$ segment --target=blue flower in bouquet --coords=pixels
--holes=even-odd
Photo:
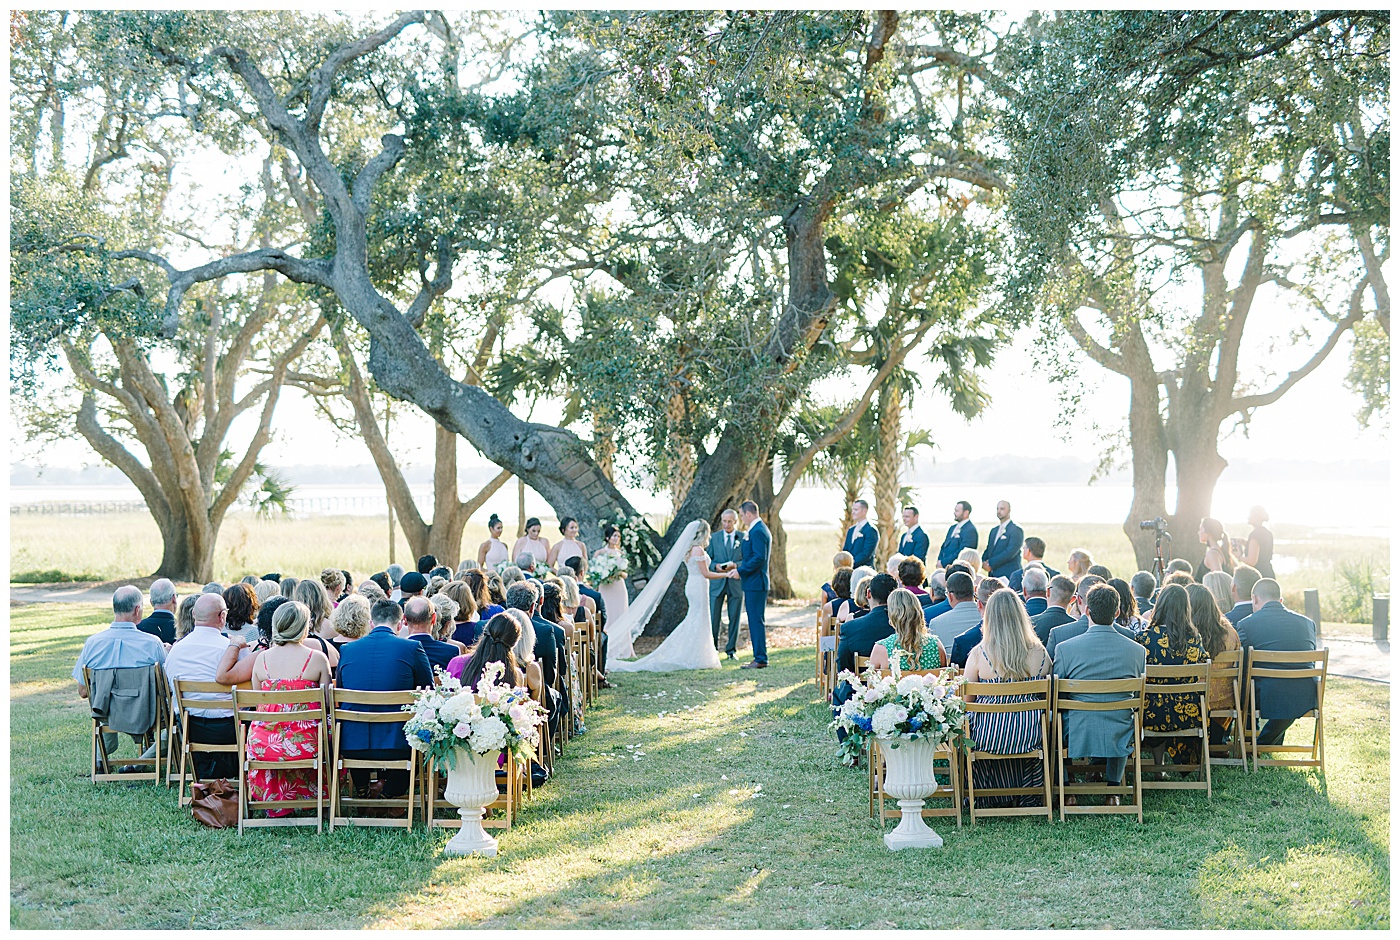
[[[857,714],[852,716],[852,721],[862,732],[870,732],[872,727],[872,722],[870,718],[864,715]]]
[[[908,723],[911,731],[917,731],[923,727],[925,723],[921,717],[916,715],[909,719]]]
[[[425,728],[421,728],[417,730],[417,735],[422,742],[430,742],[432,738],[432,730]]]

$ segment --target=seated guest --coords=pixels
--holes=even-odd
[[[924,606],[925,618],[927,622],[951,609],[951,605],[948,603],[946,585],[947,569],[937,569],[929,577],[929,596],[921,598],[921,602]]]
[[[950,654],[951,662],[961,668],[966,666],[968,658],[972,650],[982,639],[983,635],[981,617],[990,598],[995,592],[1005,587],[1000,578],[986,577],[978,584],[975,594],[979,615],[978,623],[955,638]]]
[[[426,576],[415,571],[405,573],[399,583],[401,594],[403,600],[416,596],[422,596],[426,590],[429,582]]]
[[[543,584],[539,609],[537,615],[540,620],[550,625],[557,631],[555,635],[559,658],[559,675],[561,687],[572,707],[574,734],[584,733],[582,693],[582,677],[576,657],[573,653],[572,641],[575,628],[572,615],[565,615],[562,585],[557,579],[552,578]]]
[[[418,559],[416,565],[416,571],[427,576],[432,570],[438,566],[437,560],[435,556],[431,554],[426,554]]]
[[[507,590],[511,586],[526,580],[526,575],[518,565],[513,564],[507,566],[502,571],[500,577],[503,584],[503,588]]]
[[[1038,678],[1049,674],[1051,661],[1031,627],[1030,620],[1014,592],[1008,589],[997,589],[984,605],[980,640],[968,655],[964,676],[967,682],[1002,683]],[[1040,715],[1036,712],[973,713],[968,716],[971,740],[977,750],[999,754],[1022,753],[1040,748],[1042,744]],[[979,789],[1043,787],[1044,782],[1042,761],[1030,759],[973,762],[974,786]],[[977,696],[969,694],[966,699],[997,704],[1013,704],[1033,700],[1033,696]],[[1010,797],[979,798],[978,806],[1007,806],[1012,804]],[[1018,806],[1043,805],[1042,797],[1026,796],[1017,800]]]
[[[1072,623],[1076,618],[1070,615],[1067,609],[1075,594],[1075,582],[1068,575],[1056,575],[1050,579],[1047,590],[1047,605],[1045,610],[1031,618],[1032,626],[1037,638],[1043,645],[1047,644],[1051,630],[1064,624]]]
[[[1186,588],[1170,584],[1162,590],[1146,629],[1135,638],[1146,648],[1147,665],[1180,666],[1206,662],[1209,658],[1192,619],[1191,602]],[[1149,694],[1145,698],[1142,727],[1144,731],[1174,732],[1199,728],[1201,724],[1199,696],[1192,694]],[[1201,760],[1200,739],[1175,738],[1154,745],[1154,750],[1173,763],[1198,764]],[[1181,680],[1161,680],[1161,684],[1180,684]]]
[[[515,565],[524,577],[529,577],[534,576],[537,560],[534,554],[530,552],[522,552],[515,558]]]
[[[406,638],[416,642],[422,647],[431,666],[445,668],[452,658],[461,654],[460,650],[451,644],[441,642],[435,638],[434,631],[438,618],[437,612],[431,601],[420,596],[411,596],[405,599],[403,607],[404,631]]]
[[[835,575],[845,568],[854,569],[852,554],[843,550],[836,553],[833,559],[833,580],[822,585],[823,598],[825,603],[829,603],[837,596],[833,591]]]
[[[229,649],[230,640],[222,633],[227,615],[227,605],[220,594],[200,594],[193,607],[194,628],[189,635],[175,644],[167,656],[165,670],[174,690],[177,681],[216,682],[221,663]],[[192,742],[211,744],[233,744],[237,742],[233,712],[229,707],[193,708],[189,708],[189,735]],[[237,778],[237,755],[232,753],[197,753],[193,755],[199,779]],[[215,693],[190,693],[190,699],[220,698]]]
[[[905,557],[900,562],[895,573],[900,585],[914,594],[922,606],[923,600],[929,596],[922,586],[926,575],[924,564],[918,557]]]
[[[442,590],[433,594],[429,599],[437,615],[433,630],[434,638],[450,645],[456,650],[455,656],[466,652],[466,645],[452,639],[459,609],[459,604]]]
[[[477,594],[466,580],[454,580],[445,586],[440,594],[453,600],[457,605],[457,609],[450,638],[468,648],[474,644],[480,624],[477,618]],[[477,584],[484,586],[484,580],[478,579]]]
[[[387,600],[396,589],[393,583],[386,572],[380,572],[370,576],[370,580],[374,582],[383,592]]]
[[[1108,582],[1112,580],[1112,575],[1110,569],[1102,565],[1091,565],[1087,573],[1101,578],[1104,582]]]
[[[173,582],[168,579],[160,578],[151,583],[150,590],[151,613],[135,625],[137,630],[157,637],[166,645],[173,644],[176,640],[175,633],[177,601],[177,594]]]
[[[359,585],[356,589],[356,593],[360,596],[364,597],[372,603],[377,600],[388,600],[388,593],[380,586],[378,582],[371,580],[367,580]]]
[[[181,600],[176,615],[176,629],[175,633],[177,642],[190,634],[193,630],[194,625],[193,614],[193,609],[199,595],[189,595]]]
[[[480,570],[469,571],[464,579],[475,603],[478,623],[483,624],[497,613],[504,613],[504,605],[496,601],[493,594],[491,573]],[[495,579],[499,584],[499,575]]]
[[[293,599],[307,607],[312,625],[303,645],[319,649],[328,659],[333,672],[338,667],[339,655],[335,647],[330,644],[329,639],[335,635],[331,622],[331,615],[334,608],[330,598],[320,580],[304,579],[298,583],[293,593]]]
[[[254,589],[245,583],[240,582],[225,589],[223,596],[229,612],[225,632],[227,637],[241,636],[250,645],[256,643],[259,637],[255,621],[260,605]]]
[[[532,583],[522,581],[511,585],[507,592],[508,610],[517,610],[530,619],[535,636],[533,654],[540,666],[546,691],[545,704],[551,715],[552,727],[557,727],[558,717],[563,709],[562,687],[558,680],[560,658],[558,637],[563,634],[561,629],[536,616],[540,601],[540,592]]]
[[[1241,565],[1236,568],[1231,584],[1231,597],[1234,604],[1228,608],[1223,605],[1221,607],[1232,626],[1238,628],[1240,621],[1253,613],[1252,596],[1253,588],[1261,578],[1260,572],[1251,566]]]
[[[1051,652],[1056,679],[1077,680],[1118,680],[1144,676],[1148,654],[1142,645],[1121,634],[1113,624],[1119,601],[1118,591],[1100,582],[1089,591],[1086,604],[1090,626],[1083,633],[1064,640],[1057,653]],[[1121,786],[1128,757],[1133,753],[1133,716],[1129,710],[1115,711],[1068,711],[1063,714],[1067,758],[1105,761],[1104,782],[1110,786]],[[1112,701],[1128,698],[1129,694],[1095,693],[1066,697],[1091,701]],[[1109,796],[1108,805],[1119,805],[1121,801],[1117,796]],[[1065,797],[1066,805],[1075,805],[1076,799],[1071,795]]]
[[[898,579],[898,568],[900,563],[904,560],[904,556],[897,553],[890,556],[886,564],[885,572]]]
[[[927,632],[921,608],[916,597],[907,588],[897,588],[889,596],[885,606],[888,622],[894,633],[873,645],[870,655],[870,667],[879,670],[889,669],[896,648],[901,651],[899,667],[901,671],[939,669],[948,664],[946,650],[937,638]]]
[[[578,582],[570,575],[564,575],[559,578],[561,590],[561,600],[564,616],[575,623],[586,625],[590,622],[591,616],[583,604],[583,597]],[[600,649],[601,662],[606,662],[608,651],[608,640],[606,632],[596,631]],[[599,663],[595,665],[596,679],[601,687],[610,688]]]
[[[1218,609],[1222,611],[1228,611],[1233,605],[1233,599],[1231,594],[1232,576],[1222,571],[1209,571],[1201,583],[1209,592],[1214,600]]]
[[[336,677],[336,686],[341,689],[364,691],[405,691],[433,686],[433,673],[427,654],[418,642],[397,636],[395,632],[403,614],[399,605],[391,601],[378,601],[371,608],[372,629],[364,636],[346,646]],[[371,724],[346,722],[341,732],[342,755],[353,760],[396,762],[409,759],[412,753],[404,738],[402,722]],[[385,774],[383,794],[390,799],[407,793],[409,780],[407,771],[390,770]],[[356,789],[364,792],[368,787],[370,770],[351,770]],[[367,706],[345,706],[355,711],[399,711],[399,706]]]
[[[202,593],[209,593],[222,594],[224,588],[222,583],[212,581],[205,584],[202,590]]]
[[[1069,613],[1080,613],[1074,621],[1051,629],[1046,647],[1048,653],[1055,659],[1059,644],[1070,638],[1084,634],[1090,625],[1087,604],[1088,593],[1096,586],[1105,586],[1117,591],[1093,575],[1086,575],[1076,586],[1076,593]],[[1115,621],[1112,625],[1116,631],[1128,638],[1133,639],[1137,636],[1133,631],[1116,623],[1117,612],[1115,608]]]
[[[397,564],[390,564],[386,569],[386,574],[391,586],[388,593],[391,600],[398,602],[402,599],[401,580],[405,573],[404,567]]]
[[[1129,630],[1136,635],[1146,628],[1146,621],[1140,616],[1132,589],[1128,582],[1118,578],[1111,578],[1106,582],[1118,591],[1120,598],[1119,612],[1115,620],[1116,624]]]
[[[1076,549],[1069,555],[1066,565],[1066,574],[1077,582],[1089,573],[1089,568],[1094,564],[1089,551],[1082,549]]]
[[[869,582],[877,574],[872,568],[865,566],[854,570],[852,576],[852,606],[847,610],[843,610],[837,618],[843,622],[863,615],[871,609],[868,593]]]
[[[1157,588],[1155,576],[1150,572],[1144,570],[1134,574],[1130,582],[1136,605],[1141,615],[1145,616],[1151,609],[1154,603],[1153,599]]]
[[[347,644],[365,635],[370,630],[370,619],[371,601],[360,594],[352,594],[345,597],[336,608],[332,616],[332,625],[336,634],[329,640],[339,654]]]
[[[1196,581],[1189,572],[1181,571],[1177,570],[1168,574],[1164,581],[1164,585],[1176,584],[1184,587]]]
[[[99,670],[138,668],[167,663],[166,650],[158,635],[137,628],[142,619],[142,596],[138,587],[122,586],[115,590],[112,599],[114,616],[111,626],[88,637],[84,643],[71,675],[77,684],[80,697],[88,698],[91,691],[85,683],[84,668]],[[103,740],[109,757],[116,752],[120,739],[115,733],[104,733]],[[133,734],[134,743],[139,739]]]
[[[1024,607],[1029,618],[1044,612],[1048,607],[1048,586],[1049,576],[1043,568],[1036,566],[1022,571],[1020,581],[1020,589],[1024,598]]]
[[[480,641],[471,654],[459,658],[461,662],[457,675],[464,687],[476,691],[487,666],[493,663],[501,663],[505,668],[500,681],[515,687],[526,687],[525,671],[517,661],[514,650],[521,633],[521,626],[514,617],[502,614],[492,618],[483,630]]]
[[[1191,618],[1207,655],[1213,661],[1221,653],[1240,649],[1240,641],[1236,630],[1225,617],[1210,591],[1202,585],[1193,584],[1186,587],[1191,613]],[[1232,684],[1228,678],[1212,678],[1209,685],[1208,708],[1214,710],[1234,707]],[[1224,744],[1229,742],[1232,732],[1232,718],[1211,718],[1209,729],[1210,744]]]
[[[601,594],[586,583],[586,559],[582,556],[573,556],[564,562],[566,572],[571,572],[577,583],[585,605],[592,611],[597,626],[601,632],[606,622],[606,614],[604,602]]]
[[[293,577],[283,577],[279,582],[279,595],[292,600],[295,589],[300,582],[300,579]]]
[[[310,616],[306,606],[293,600],[280,606],[273,618],[271,646],[255,655],[251,679],[260,692],[299,691],[329,686],[332,680],[329,663],[323,654],[302,645],[308,633]],[[245,732],[248,758],[258,761],[290,761],[313,760],[318,757],[317,721],[295,721],[274,723],[250,722]],[[316,770],[307,768],[280,770],[260,768],[248,772],[249,799],[255,800],[317,799]],[[305,703],[263,705],[260,710],[275,712],[307,710]],[[321,798],[328,798],[330,789],[329,775],[322,779]],[[289,816],[292,809],[268,810],[268,817]]]
[[[320,574],[320,580],[327,594],[333,605],[339,603],[339,599],[345,594],[349,581],[342,570],[330,568],[324,568]]]
[[[1168,575],[1175,572],[1184,572],[1188,574],[1192,573],[1193,567],[1188,560],[1181,558],[1173,558],[1167,565],[1166,571]]]
[[[970,575],[958,571],[947,577],[948,598],[951,609],[927,622],[929,630],[948,648],[952,647],[956,637],[980,623],[981,616],[976,601],[975,589]]]
[[[981,557],[975,549],[969,548],[961,551],[957,556],[956,563],[966,566],[969,573],[975,577],[980,574]]]
[[[280,596],[280,590],[278,582],[264,579],[258,582],[254,587],[254,591],[257,599],[260,605],[267,602],[268,599],[274,596]]]
[[[443,565],[438,565],[431,570],[427,574],[430,579],[441,577],[444,582],[451,581],[453,573],[450,567]]]
[[[840,614],[854,606],[850,596],[853,569],[846,567],[839,570],[833,575],[830,586],[832,594],[830,600],[825,604],[827,615],[834,619],[841,620]]]
[[[506,594],[507,586],[501,574],[494,572],[487,572],[487,582],[490,601],[489,607],[482,611],[482,616],[495,616],[488,611],[493,607],[500,607],[502,613],[506,610]]]
[[[1307,651],[1317,649],[1315,624],[1307,617],[1288,610],[1282,603],[1280,586],[1275,579],[1263,578],[1256,582],[1252,590],[1253,613],[1239,621],[1236,628],[1242,648],[1272,651]],[[1265,723],[1259,731],[1258,742],[1261,746],[1281,744],[1288,727],[1298,718],[1316,708],[1316,678],[1286,679],[1267,678],[1258,680],[1258,710]],[[1269,668],[1308,668],[1304,665],[1278,664]]]
[[[1008,583],[1013,590],[1021,590],[1024,570],[1033,564],[1038,563],[1047,575],[1047,581],[1060,573],[1045,564],[1044,559],[1046,548],[1044,540],[1038,537],[1030,536],[1025,539],[1022,551],[1022,569],[1011,574]]]
[[[868,612],[849,621],[842,629],[837,649],[837,671],[855,671],[855,659],[856,655],[869,656],[875,644],[894,633],[886,603],[889,597],[898,587],[894,577],[881,573],[870,579],[869,593],[871,607]],[[833,704],[839,706],[850,696],[849,683],[841,682],[833,698]]]

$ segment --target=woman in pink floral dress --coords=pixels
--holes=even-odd
[[[324,653],[300,645],[307,634],[310,618],[307,606],[298,602],[284,603],[274,614],[272,626],[272,646],[258,655],[253,667],[252,679],[261,691],[305,690],[325,687],[331,683],[330,665]],[[315,759],[318,752],[317,721],[293,721],[268,725],[261,722],[250,722],[247,739],[247,751],[250,758],[261,761],[289,761]],[[249,772],[249,797],[251,801],[307,799],[316,799],[316,772],[312,769],[271,770],[259,769]],[[302,704],[273,705],[263,706],[265,711],[293,711],[306,709]],[[291,809],[269,810],[269,816],[289,816]],[[329,777],[323,779],[323,797],[329,796]]]

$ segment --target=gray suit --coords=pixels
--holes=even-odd
[[[721,612],[727,598],[729,629],[725,652],[732,655],[736,650],[740,616],[743,598],[742,586],[739,580],[726,578],[709,582],[712,634],[717,650],[719,646]],[[737,530],[728,536],[721,529],[711,535],[708,551],[712,571],[718,571],[718,566],[727,562],[739,563],[741,535]],[[726,544],[728,539],[733,541],[732,549]]]
[[[1044,644],[1047,653],[1053,660],[1058,645],[1069,639],[1082,635],[1089,628],[1089,622],[1087,616],[1082,616],[1078,619],[1054,627],[1049,631],[1048,638]],[[1123,636],[1129,639],[1135,639],[1133,632],[1127,628],[1114,624],[1114,629]]]
[[[928,624],[928,631],[942,641],[946,650],[951,650],[957,637],[981,623],[981,612],[974,600],[970,599],[959,603],[950,610],[932,619]]]
[[[1059,679],[1084,680],[1113,680],[1145,676],[1146,650],[1142,645],[1124,636],[1112,625],[1090,624],[1084,633],[1060,642],[1053,662],[1053,674]],[[1102,712],[1071,711],[1063,714],[1068,758],[1106,758],[1105,780],[1121,782],[1126,759],[1132,752],[1132,715],[1127,710]],[[1125,698],[1127,694],[1089,694],[1082,697],[1087,701],[1114,701]]]

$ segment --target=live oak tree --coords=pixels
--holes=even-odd
[[[1330,355],[1348,332],[1372,323],[1388,335],[1389,303],[1381,265],[1388,256],[1388,13],[1218,13],[1082,12],[1031,23],[997,61],[1007,103],[1002,119],[1015,184],[1009,197],[1018,275],[1007,288],[1012,300],[1041,310],[1052,338],[1064,338],[1099,366],[1126,377],[1131,387],[1127,431],[1135,497],[1124,527],[1144,568],[1152,556],[1153,537],[1137,522],[1165,515],[1176,535],[1175,553],[1194,561],[1202,555],[1195,528],[1211,511],[1213,489],[1226,464],[1217,451],[1222,426],[1279,400]],[[1281,303],[1312,311],[1312,320],[1266,357],[1255,356],[1246,327]],[[1082,384],[1074,357],[1057,362],[1071,406]],[[1169,514],[1165,491],[1169,458],[1174,468],[1178,499]]]
[[[321,327],[297,291],[268,271],[249,279],[235,266],[177,267],[162,253],[176,241],[218,240],[220,233],[201,226],[196,213],[172,209],[173,181],[191,154],[149,60],[124,55],[110,41],[126,27],[124,17],[37,12],[14,15],[12,28],[11,345],[12,391],[27,430],[36,439],[68,437],[75,431],[140,490],[161,532],[164,552],[156,574],[183,580],[208,580],[219,530],[226,515],[251,487],[261,508],[285,498],[285,490],[259,461],[287,370]],[[231,250],[270,245],[285,194],[278,191],[264,167],[263,177],[245,192],[243,204],[222,207]],[[257,419],[240,452],[232,450],[231,428],[244,413]],[[177,328],[163,340],[157,337],[160,307],[181,312]]]

